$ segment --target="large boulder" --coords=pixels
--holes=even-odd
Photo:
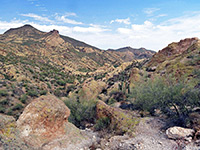
[[[176,140],[181,139],[188,140],[186,141],[191,141],[193,136],[195,132],[193,129],[189,129],[175,126],[175,127],[168,128],[166,131],[167,137],[168,135],[168,138]]]
[[[116,131],[114,132],[120,134],[125,133],[129,133],[130,135],[134,135],[134,130],[137,125],[138,124],[140,120],[138,116],[135,114],[131,113],[128,111],[123,110],[119,108],[116,108],[109,106],[102,101],[99,100],[97,104],[96,111],[97,109],[97,118],[99,119],[104,118],[106,117],[110,119],[111,123],[109,127],[114,130]]]
[[[91,144],[91,140],[87,136],[72,124],[68,122],[68,118],[70,114],[70,110],[67,107],[63,102],[52,95],[48,95],[46,96],[42,96],[34,100],[27,106],[22,114],[17,121],[17,128],[21,134],[20,136],[26,144],[36,149],[73,149],[79,149],[83,147]]]

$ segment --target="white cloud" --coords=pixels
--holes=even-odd
[[[75,32],[88,33],[98,33],[106,31],[110,31],[107,29],[103,28],[100,26],[91,24],[91,26],[89,27],[78,27],[80,26],[73,27],[73,31]]]
[[[123,23],[128,25],[131,24],[130,19],[131,18],[126,18],[128,19],[119,19],[111,20],[110,23],[111,24],[115,22],[119,23]]]
[[[157,17],[157,18],[169,16],[166,14],[161,14],[155,17]]]
[[[31,13],[27,13],[29,14],[21,14],[21,16],[29,17],[34,19],[38,21],[47,22],[51,23],[54,22],[46,17],[41,16]]]
[[[55,19],[58,21],[69,24],[80,25],[84,23],[80,22],[67,18],[67,17],[72,16],[76,16],[76,14],[74,13],[67,13],[64,15],[60,16],[57,14],[56,13]]]
[[[129,46],[137,48],[142,47],[158,51],[168,45],[169,43],[178,41],[181,39],[193,37],[200,37],[200,13],[196,13],[189,16],[183,16],[178,18],[174,18],[166,21],[159,24],[155,24],[148,20],[141,24],[133,24],[129,27],[118,28],[115,32],[111,32],[107,27],[91,24],[88,26],[85,25],[84,27],[77,25],[73,27],[66,26],[62,25],[55,25],[51,24],[47,25],[43,25],[25,20],[26,21],[17,20],[13,20],[9,22],[0,21],[0,32],[2,33],[9,29],[9,28],[13,28],[21,26],[28,23],[32,25],[36,28],[40,30],[48,32],[54,29],[59,30],[60,34],[68,36],[87,43],[103,49],[124,47],[125,46]]]
[[[118,30],[117,30],[120,35],[125,36],[128,42],[127,43],[131,42],[134,43],[140,47],[145,47],[150,48],[156,50],[158,50],[166,46],[170,43],[174,41],[178,41],[185,38],[190,37],[200,37],[200,15],[197,15],[193,16],[186,16],[169,20],[157,25],[156,25],[149,21],[146,21],[142,24],[134,24],[129,28],[118,28]]]
[[[2,33],[11,28],[14,28],[19,27],[25,24],[27,22],[25,21],[21,22],[23,21],[12,20],[11,22],[1,21],[0,22],[0,33]]]
[[[146,8],[142,11],[149,16],[153,15],[153,13],[160,10],[160,8]]]

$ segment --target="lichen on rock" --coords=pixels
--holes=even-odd
[[[98,101],[97,106],[97,117],[100,118],[106,117],[110,118],[111,122],[110,126],[111,130],[113,130],[118,134],[128,133],[128,134],[133,136],[134,134],[135,127],[137,126],[140,120],[139,117],[134,114],[127,111],[123,110],[119,108],[114,108],[105,104],[103,101]]]
[[[17,121],[17,128],[21,134],[20,135],[20,136],[26,144],[37,149],[41,148],[44,149],[62,149],[60,148],[68,149],[69,147],[73,147],[76,145],[80,145],[80,147],[84,145],[88,145],[91,144],[91,140],[72,124],[68,122],[68,118],[70,114],[70,111],[66,105],[60,100],[59,99],[52,95],[45,95],[47,96],[42,96],[34,100],[27,106],[22,114]]]

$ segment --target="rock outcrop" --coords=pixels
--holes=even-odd
[[[65,134],[65,123],[68,123],[68,118],[70,114],[70,111],[61,100],[58,99],[54,96],[50,95],[48,96],[42,96],[36,99],[26,107],[24,111],[17,121],[17,127],[20,131],[21,133],[21,137],[24,138],[27,143],[34,146],[41,147],[43,144],[48,142]]]
[[[200,40],[197,38],[187,38],[176,43],[174,42],[170,44],[166,47],[158,52],[159,53],[154,54],[150,61],[144,66],[146,66],[146,70],[150,73],[159,74],[163,76],[165,75],[168,76],[169,74],[173,74],[174,76],[179,77],[184,76],[184,77],[192,75],[192,72],[199,69],[199,66],[200,62],[198,58],[199,58],[199,54]]]
[[[166,130],[166,135],[167,133],[168,138],[177,140],[182,139],[189,141],[191,141],[193,136],[195,132],[193,129],[188,129],[180,127],[174,126],[176,127],[172,127]]]
[[[46,96],[42,96],[34,100],[27,106],[22,114],[16,122],[14,118],[9,116],[0,115],[0,126],[1,140],[0,142],[3,146],[3,148],[12,149],[18,148],[21,149],[39,149],[48,150],[53,149],[60,150],[58,149],[73,150],[78,150],[82,148],[88,147],[97,139],[93,139],[93,135],[83,131],[81,131],[72,124],[68,122],[68,118],[70,114],[70,110],[65,105],[63,102],[52,95],[48,95]]]
[[[138,124],[140,120],[136,115],[136,114],[131,113],[127,111],[125,111],[119,108],[114,108],[107,105],[102,101],[98,101],[97,106],[97,116],[99,119],[102,118],[106,117],[110,118],[111,122],[110,127],[111,129],[115,130],[116,133],[120,134],[125,133],[129,133],[130,135],[134,135],[134,130],[137,125]]]

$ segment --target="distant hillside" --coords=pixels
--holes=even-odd
[[[0,39],[1,53],[5,55],[11,52],[16,55],[21,56],[28,57],[31,59],[39,57],[42,58],[42,61],[46,62],[50,61],[65,68],[65,69],[69,71],[80,70],[86,70],[91,71],[95,70],[99,67],[107,63],[115,65],[119,65],[124,61],[116,55],[110,55],[110,53],[104,51],[89,45],[83,42],[64,36],[60,35],[58,31],[54,30],[49,32],[43,32],[38,30],[30,25],[25,25],[18,28],[11,29],[7,31],[2,35],[0,35]]]
[[[138,59],[151,58],[155,53],[155,51],[144,49],[146,48],[141,48],[137,49],[130,47],[122,47],[124,48],[115,49],[117,50],[112,49],[108,49],[107,51],[113,53],[117,55],[122,59],[127,62],[130,61],[132,61],[134,59]]]

